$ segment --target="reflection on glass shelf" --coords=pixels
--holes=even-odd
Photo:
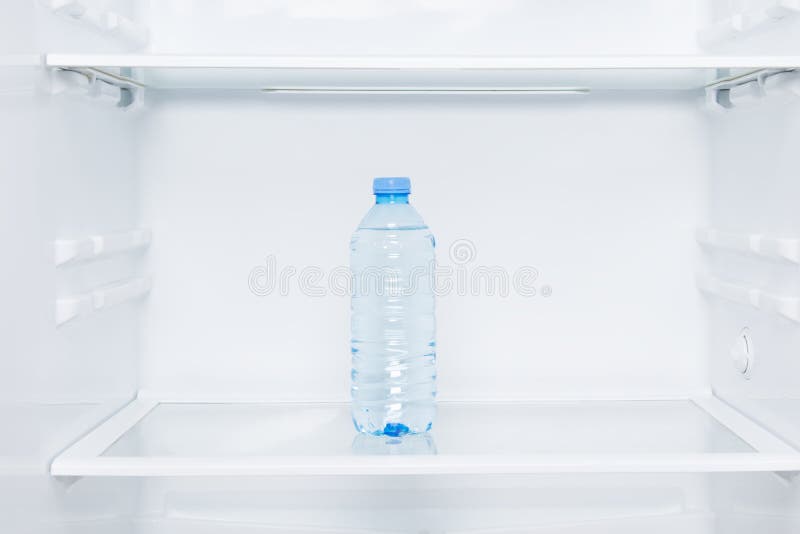
[[[408,435],[400,437],[375,436],[368,434],[357,434],[353,441],[352,448],[353,453],[357,455],[434,455],[437,453],[434,438],[429,432],[424,434]]]
[[[588,401],[549,403],[439,403],[437,418],[430,439],[430,446],[439,455],[515,455],[538,454],[671,454],[753,452],[752,448],[691,401]],[[353,428],[347,404],[322,403],[314,404],[235,404],[163,403],[158,405],[104,452],[105,457],[231,457],[254,456],[348,456],[355,454],[377,454],[378,449],[411,451],[421,447],[423,439],[392,449],[393,444],[359,441]]]

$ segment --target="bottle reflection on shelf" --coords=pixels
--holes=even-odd
[[[354,454],[361,455],[433,455],[437,454],[436,446],[433,436],[429,433],[411,434],[400,437],[378,436],[360,433],[356,435],[352,445],[352,450]]]

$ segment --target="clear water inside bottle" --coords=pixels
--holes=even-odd
[[[433,286],[434,252],[435,242],[432,234],[414,208],[408,204],[408,195],[378,195],[376,203],[361,223],[351,239],[351,267],[353,278],[351,329],[352,377],[352,418],[358,432],[376,435],[397,436],[425,432],[431,429],[435,414],[436,379],[435,306]]]

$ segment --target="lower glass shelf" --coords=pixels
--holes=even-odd
[[[800,471],[800,453],[714,396],[688,400],[540,402],[440,402],[432,433],[393,439],[356,434],[345,403],[171,403],[145,399],[135,400],[55,459],[50,472],[57,476],[175,476],[459,474],[697,472]]]

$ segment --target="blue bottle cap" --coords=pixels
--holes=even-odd
[[[373,190],[374,194],[410,194],[410,179],[407,177],[379,177],[374,179],[373,184]]]

